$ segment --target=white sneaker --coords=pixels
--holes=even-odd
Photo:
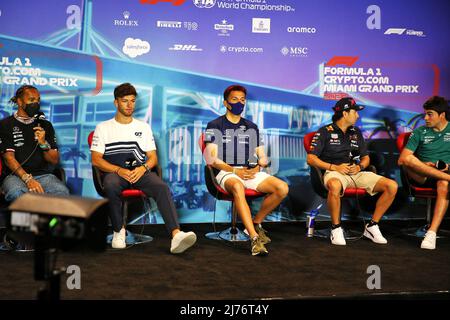
[[[433,231],[427,231],[424,238],[421,243],[421,248],[424,249],[434,250],[436,247],[436,233]]]
[[[345,236],[344,238],[343,229],[340,227],[337,228],[333,229],[332,228],[330,236],[331,242],[331,243],[335,245],[346,245]]]
[[[376,224],[370,227],[368,227],[368,224],[366,224],[365,229],[363,235],[367,238],[371,240],[375,243],[380,244],[387,244],[387,240],[384,238],[379,228],[378,224]]]
[[[123,228],[119,231],[121,232],[113,232],[113,237],[111,245],[112,245],[112,248],[118,249],[122,249],[126,247],[126,241],[125,243],[126,236],[126,232],[125,228]]]
[[[181,253],[183,252],[190,247],[195,243],[197,238],[195,233],[191,231],[190,232],[186,232],[180,231],[172,238],[170,252],[174,254]]]

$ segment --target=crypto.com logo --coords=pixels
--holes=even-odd
[[[216,5],[216,0],[193,0],[194,5],[199,8],[210,8]]]
[[[183,4],[187,0],[140,0],[140,3],[143,4],[156,4],[162,2],[170,2],[175,6],[179,6]]]

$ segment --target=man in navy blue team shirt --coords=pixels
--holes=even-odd
[[[246,101],[247,89],[238,85],[231,85],[224,92],[224,104],[227,110],[226,114],[208,123],[205,138],[206,147],[205,154],[208,164],[212,165],[216,174],[216,180],[223,189],[233,195],[237,211],[251,239],[251,249],[252,255],[263,255],[269,253],[264,246],[272,240],[266,234],[261,224],[265,217],[281,203],[288,193],[288,186],[285,182],[259,170],[268,165],[268,160],[265,154],[262,138],[259,132],[257,125],[250,121],[241,117]],[[258,213],[253,218],[245,197],[245,189],[252,189],[267,194]]]
[[[393,201],[397,191],[397,185],[395,181],[368,171],[362,171],[370,165],[370,160],[365,142],[361,132],[355,125],[359,117],[358,111],[363,110],[363,106],[357,104],[353,98],[345,97],[336,102],[332,119],[333,123],[320,128],[313,137],[310,149],[307,156],[307,163],[324,171],[323,182],[328,191],[327,204],[330,212],[332,223],[332,228],[330,236],[331,243],[335,245],[346,245],[340,219],[341,197],[344,193],[346,188],[364,188],[368,194],[373,195],[381,193],[371,220],[365,227],[364,236],[379,244],[386,244],[387,240],[383,236],[379,228],[378,223]]]

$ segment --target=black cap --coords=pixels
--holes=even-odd
[[[336,102],[335,107],[334,105],[333,109],[335,112],[346,111],[353,109],[357,111],[365,109],[364,108],[364,106],[355,103],[357,102],[353,99],[354,98],[349,97],[345,97],[347,98],[343,98]]]

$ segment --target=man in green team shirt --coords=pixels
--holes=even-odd
[[[449,171],[450,157],[450,127],[448,120],[450,116],[450,111],[447,100],[442,97],[434,96],[427,100],[422,107],[425,109],[425,118],[426,125],[418,128],[413,131],[406,146],[399,157],[398,164],[405,166],[408,176],[422,186],[437,187],[437,197],[431,224],[421,244],[421,248],[426,249],[435,249],[436,245],[436,234],[449,205],[449,187],[450,175]]]

